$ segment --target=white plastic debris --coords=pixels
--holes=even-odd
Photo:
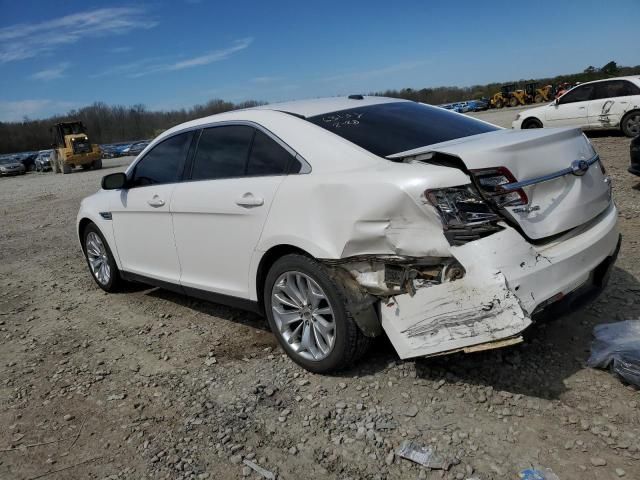
[[[591,355],[588,361],[589,367],[608,368],[628,382],[640,388],[640,320],[628,320],[619,322],[594,326],[594,340],[591,347]]]
[[[268,480],[275,480],[275,475],[271,472],[261,467],[253,462],[249,460],[246,459],[242,461],[244,464],[256,472],[264,478]]]
[[[396,454],[401,457],[407,459],[431,469],[437,469],[448,470],[449,466],[449,462],[441,456],[437,455],[435,449],[429,446],[421,446],[409,440],[404,440]]]

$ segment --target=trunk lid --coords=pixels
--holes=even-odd
[[[501,130],[462,138],[391,155],[389,159],[411,159],[427,162],[435,152],[459,158],[470,171],[489,168],[506,167],[513,175],[517,183],[524,182],[521,189],[526,193],[529,203],[524,206],[506,206],[501,212],[512,221],[518,224],[527,237],[537,240],[564,232],[591,220],[607,208],[611,201],[610,182],[600,167],[597,154],[580,129],[572,128],[553,129]]]

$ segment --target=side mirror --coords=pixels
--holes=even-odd
[[[126,189],[128,186],[128,180],[126,174],[121,172],[120,172],[107,175],[102,178],[101,185],[102,189],[107,190],[111,190]]]
[[[560,103],[560,98],[556,98],[554,101],[554,103],[557,107]]]

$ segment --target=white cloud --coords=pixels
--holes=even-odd
[[[142,9],[126,7],[96,9],[68,15],[43,22],[27,24],[18,24],[0,28],[0,64],[39,56],[44,53],[53,51],[63,46],[73,44],[85,38],[118,35],[123,34],[135,29],[148,29],[156,26],[157,22],[148,18]]]
[[[186,59],[166,59],[153,58],[141,59],[135,62],[118,65],[113,66],[103,71],[90,76],[94,78],[110,75],[122,75],[131,78],[136,78],[152,74],[164,72],[177,71],[206,65],[227,59],[234,54],[248,48],[253,41],[253,38],[249,37],[243,39],[237,40],[229,47]]]
[[[59,65],[51,68],[42,70],[33,74],[28,77],[34,80],[49,81],[61,78],[65,76],[64,73],[69,67],[71,63],[64,62]]]
[[[235,41],[231,47],[210,52],[210,53],[169,64],[151,66],[150,68],[138,72],[131,75],[133,78],[155,73],[169,71],[176,71],[206,65],[226,59],[232,55],[249,47],[254,39],[250,37]]]
[[[57,114],[66,113],[68,110],[79,107],[78,103],[65,101],[57,101],[46,99],[25,99],[27,100],[7,101],[0,101],[0,121],[6,122],[21,121],[27,116],[31,119],[44,118]]]

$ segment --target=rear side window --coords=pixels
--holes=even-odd
[[[630,82],[622,80],[613,80],[609,81],[596,83],[595,99],[601,99],[633,95],[638,93],[632,93],[635,91],[637,92],[638,88]]]
[[[169,138],[161,142],[148,152],[137,164],[134,171],[132,182],[134,186],[144,186],[177,182],[180,178],[182,169],[190,144],[192,136],[192,132],[186,132]]]
[[[333,112],[308,118],[307,120],[336,134],[376,155],[383,157],[420,147],[454,139],[498,130],[498,128],[464,115],[455,114],[444,109],[412,102],[392,102]]]
[[[298,163],[298,167],[293,171],[300,171],[299,162],[286,150],[274,140],[264,133],[256,129],[248,165],[247,172],[247,176],[283,175],[287,173],[289,166],[292,162]]]
[[[223,126],[203,129],[194,159],[191,179],[196,180],[231,178],[244,176],[254,130],[253,128],[246,126]]]

